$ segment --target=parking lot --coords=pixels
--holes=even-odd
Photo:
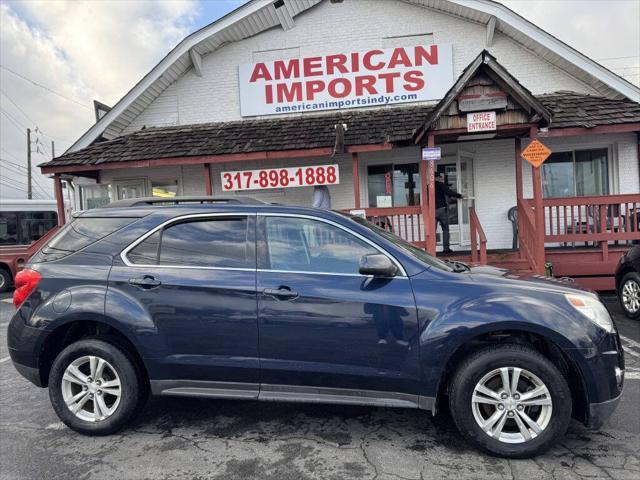
[[[640,478],[640,325],[622,317],[612,297],[611,303],[627,354],[627,380],[622,402],[614,415],[601,431],[590,431],[574,421],[565,439],[548,453],[533,460],[504,460],[479,453],[459,437],[451,419],[446,413],[435,418],[423,411],[302,404],[284,404],[174,398],[151,398],[142,414],[133,425],[116,435],[94,438],[81,436],[63,426],[50,407],[47,390],[34,387],[15,371],[8,357],[6,342],[6,328],[13,311],[9,294],[0,296],[0,475],[1,479],[106,478],[133,479],[250,479],[413,479],[466,478],[517,479]]]

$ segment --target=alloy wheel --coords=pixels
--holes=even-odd
[[[474,417],[477,423],[486,434],[501,442],[508,443],[523,443],[540,436],[550,423],[553,408],[551,394],[543,382],[535,375],[527,370],[516,367],[503,367],[487,373],[475,386],[472,398],[472,408]]]
[[[634,279],[629,279],[624,283],[622,290],[622,302],[625,309],[628,313],[634,314],[640,310],[640,286]]]
[[[62,381],[62,391],[63,399],[68,408],[76,417],[89,422],[99,422],[108,418],[117,410],[122,394],[122,387],[120,379],[115,369],[109,362],[97,356],[82,356],[73,361],[65,370]]]

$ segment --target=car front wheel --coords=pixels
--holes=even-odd
[[[124,351],[110,343],[97,339],[85,339],[74,343],[65,348],[55,359],[49,377],[49,391],[51,402],[59,418],[70,428],[86,435],[105,435],[113,433],[122,428],[136,412],[142,393],[140,387],[141,383],[133,363]]]
[[[640,274],[634,272],[630,272],[625,275],[620,283],[618,294],[621,306],[626,316],[632,319],[636,320],[640,319]]]
[[[570,390],[563,375],[549,360],[533,349],[519,345],[500,345],[486,348],[470,356],[458,369],[451,384],[449,402],[451,413],[460,432],[482,450],[492,454],[512,458],[527,458],[543,452],[559,439],[566,431],[571,418],[572,403]]]

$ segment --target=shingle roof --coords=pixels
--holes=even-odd
[[[272,119],[259,119],[191,125],[148,128],[110,140],[96,143],[81,150],[63,155],[39,166],[98,165],[104,163],[193,156],[290,150],[333,147],[336,135],[334,125],[346,122],[345,145],[359,145],[410,142],[415,129],[422,124],[433,107],[414,106],[388,107],[372,110],[357,110]],[[631,123],[640,123],[640,104],[630,101],[609,99],[570,92],[558,92],[537,97],[552,113],[551,128],[585,127],[589,128],[600,125]]]
[[[549,128],[562,128],[577,127],[592,128],[596,126],[640,122],[640,104],[629,100],[616,100],[566,91],[539,96],[539,100],[552,112],[552,123]]]

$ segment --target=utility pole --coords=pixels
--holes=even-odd
[[[28,175],[27,184],[27,195],[28,199],[32,199],[32,175],[31,152],[31,129],[27,127],[27,177]]]
[[[51,151],[52,159],[55,158],[55,143],[52,139],[51,144]]]

